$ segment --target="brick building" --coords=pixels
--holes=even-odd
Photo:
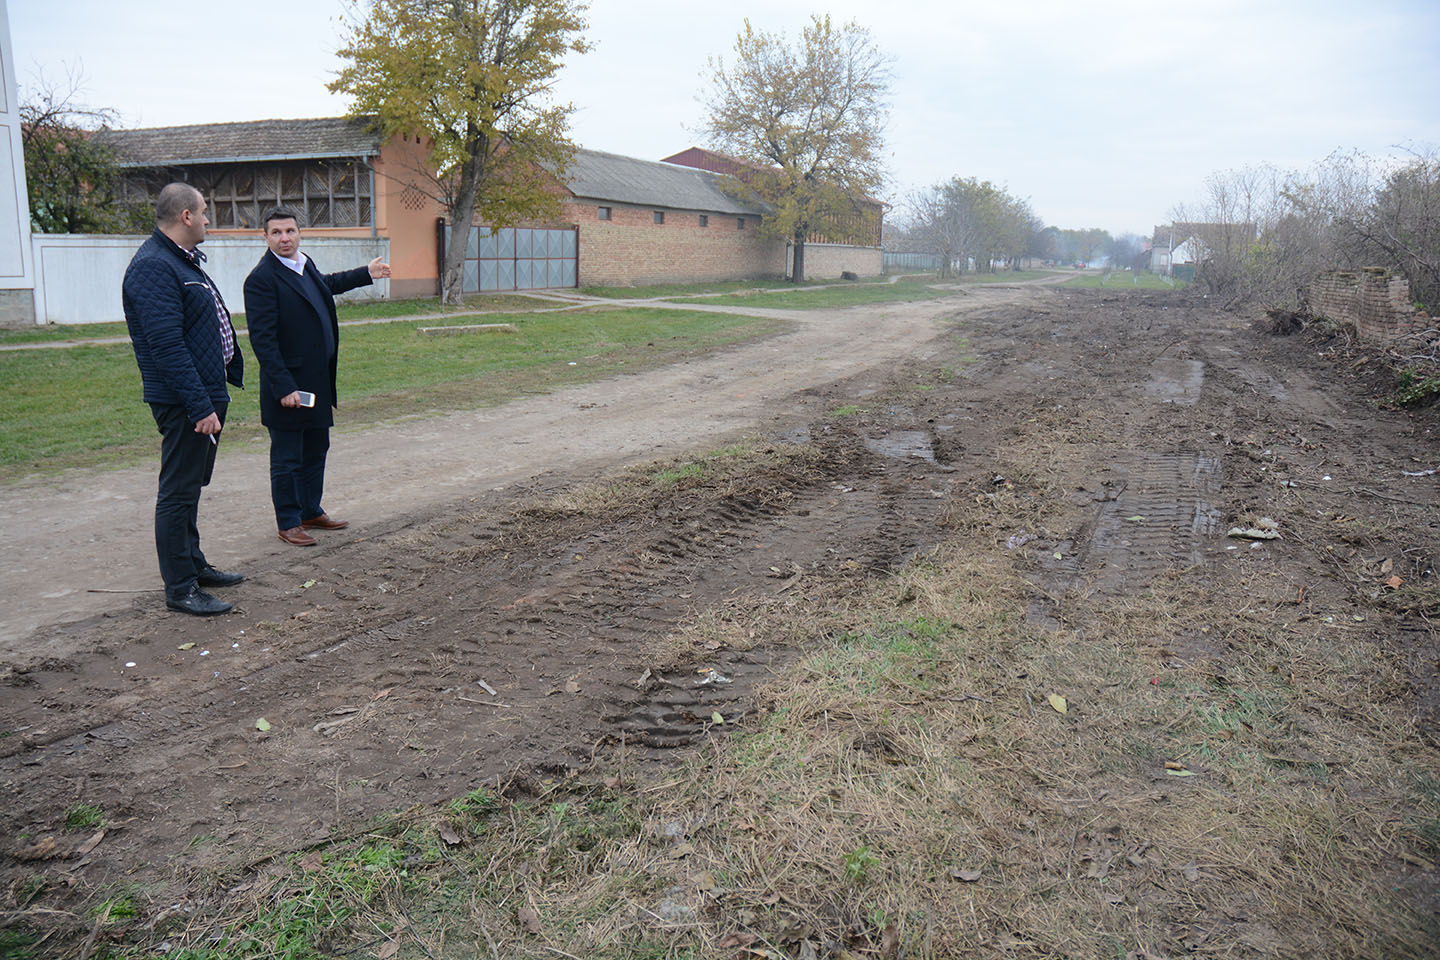
[[[415,137],[399,136],[384,142],[362,118],[319,118],[105,131],[126,169],[125,192],[129,199],[148,200],[166,181],[181,180],[194,184],[206,196],[215,235],[251,234],[268,207],[281,203],[302,213],[308,236],[387,238],[393,272],[389,290],[395,298],[436,295],[443,250],[443,207],[429,193],[424,145]],[[465,292],[775,277],[786,274],[785,241],[760,237],[761,208],[726,193],[723,172],[581,149],[566,174],[559,220],[492,231],[481,224],[471,228],[462,280]],[[811,255],[811,276],[838,276],[843,269],[869,275],[881,272],[878,239],[873,247],[832,243],[829,258]]]

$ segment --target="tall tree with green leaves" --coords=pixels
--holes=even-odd
[[[769,212],[761,221],[767,235],[786,237],[793,243],[793,280],[804,280],[806,240],[817,228],[860,209],[860,201],[878,191],[883,182],[883,134],[888,115],[890,61],[875,44],[869,31],[853,22],[836,27],[827,16],[813,16],[794,45],[782,34],[756,31],[747,19],[737,38],[731,63],[717,57],[710,60],[711,88],[705,103],[708,113],[704,127],[713,146],[754,166],[738,177],[737,194],[763,203]]]
[[[586,4],[577,0],[371,0],[367,16],[356,18],[341,56],[349,61],[329,89],[352,96],[351,114],[374,116],[382,136],[420,135],[429,146],[429,164],[423,172],[447,211],[450,229],[442,281],[444,302],[459,303],[462,291],[461,274],[470,225],[477,219],[495,229],[556,216],[560,208],[559,188],[575,148],[567,133],[571,105],[553,103],[553,86],[567,53],[585,53]]]

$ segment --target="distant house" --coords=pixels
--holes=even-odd
[[[418,138],[403,135],[383,140],[367,119],[344,117],[247,122],[104,131],[122,161],[127,199],[149,200],[163,184],[177,179],[194,184],[207,198],[213,233],[220,236],[258,232],[264,211],[278,203],[300,211],[307,235],[368,238],[388,240],[392,267],[391,297],[435,296],[448,232],[441,229],[445,213],[425,178],[426,148]],[[762,238],[757,228],[764,211],[721,187],[727,173],[580,149],[566,173],[559,217],[553,222],[523,224],[493,231],[481,223],[471,228],[461,282],[466,292],[776,277],[786,273],[786,247],[782,240]],[[873,270],[863,256],[807,265],[812,276],[838,276],[841,270],[879,274],[878,219]]]
[[[1191,275],[1212,251],[1250,245],[1257,236],[1257,226],[1253,223],[1228,224],[1197,222],[1176,222],[1171,224],[1156,226],[1151,242],[1149,268],[1154,273],[1174,274],[1176,267],[1186,267]]]

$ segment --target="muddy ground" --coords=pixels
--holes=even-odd
[[[875,365],[770,395],[690,454],[701,460],[726,442],[744,442],[762,466],[719,485],[686,485],[683,457],[648,499],[606,497],[606,476],[558,469],[501,490],[450,490],[444,503],[391,515],[321,552],[267,552],[248,583],[224,595],[238,600],[238,613],[206,622],[166,615],[141,598],[96,617],[27,634],[0,682],[0,774],[4,789],[0,884],[42,872],[88,884],[187,877],[302,847],[379,812],[451,798],[483,782],[560,777],[602,763],[664,764],[708,729],[714,712],[743,721],[754,687],[797,655],[757,618],[746,650],[717,642],[699,658],[666,645],[672,631],[736,607],[752,612],[817,582],[882,577],[933,545],[945,506],[1006,484],[995,464],[1015,461],[1042,430],[1078,524],[1062,530],[1013,529],[1014,575],[1032,585],[1034,622],[1062,631],[1074,604],[1137,592],[1173,570],[1242,592],[1263,581],[1269,597],[1279,581],[1301,609],[1404,660],[1411,684],[1405,694],[1431,747],[1440,742],[1440,638],[1435,601],[1440,550],[1440,475],[1416,476],[1440,463],[1440,412],[1384,407],[1388,379],[1342,338],[1270,336],[1242,317],[1173,295],[1039,289],[928,307],[921,336]],[[96,847],[80,851],[90,834],[64,831],[65,812],[81,801],[102,806],[110,826]],[[1223,643],[1199,635],[1177,640],[1173,656],[1185,662],[1223,662]],[[1280,540],[1230,539],[1228,529],[1275,519]],[[626,379],[586,388],[621,403]],[[919,309],[894,312],[913,331]],[[696,683],[711,669],[732,683]],[[343,439],[363,452],[365,433]]]

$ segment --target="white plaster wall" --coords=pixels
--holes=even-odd
[[[126,267],[146,237],[102,235],[36,235],[32,239],[35,269],[36,319],[38,323],[77,324],[123,320],[121,288]],[[267,249],[259,238],[210,238],[200,248],[209,257],[204,269],[215,281],[230,311],[243,313],[243,281]],[[334,272],[364,265],[376,256],[389,257],[389,240],[382,238],[303,238],[302,248],[324,272]],[[342,295],[341,300],[389,299],[389,280],[382,280]]]
[[[18,96],[6,0],[0,0],[0,289],[29,290],[34,283],[30,241],[30,220],[21,139]]]

